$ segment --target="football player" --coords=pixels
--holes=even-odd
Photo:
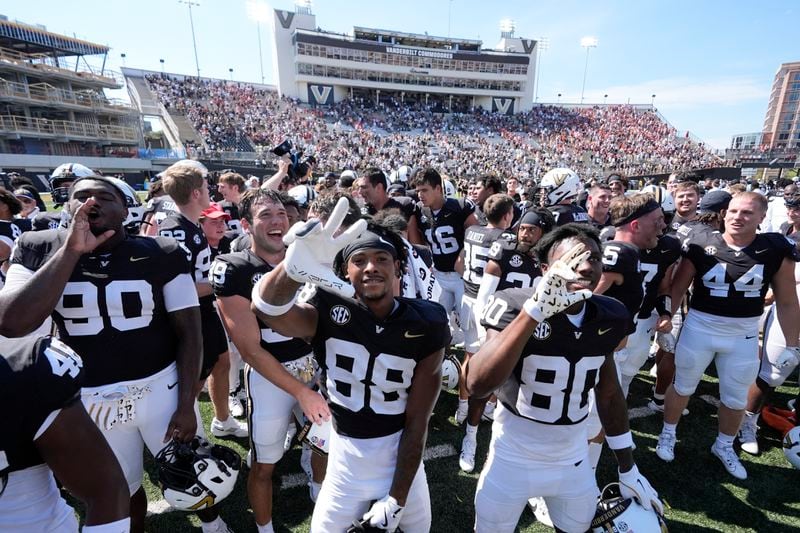
[[[316,366],[310,345],[302,339],[285,337],[270,329],[251,311],[250,300],[253,287],[263,275],[269,272],[284,259],[285,249],[282,239],[288,230],[288,220],[278,192],[267,189],[255,189],[246,192],[240,200],[243,228],[251,237],[251,248],[218,257],[212,267],[211,280],[224,324],[247,366],[245,371],[250,411],[251,470],[248,478],[247,491],[259,533],[272,532],[272,477],[276,464],[284,454],[284,440],[293,408],[298,403],[304,412],[329,412],[323,396],[312,390],[316,377]],[[312,499],[316,499],[324,473],[324,461],[316,453],[311,461],[315,479],[311,483]]]
[[[24,233],[17,242],[7,278],[9,305],[0,312],[4,336],[20,337],[32,332],[52,313],[59,339],[82,356],[86,376],[81,398],[122,466],[131,496],[131,531],[143,531],[147,500],[142,485],[144,444],[154,456],[170,438],[188,442],[195,434],[197,423],[193,409],[202,351],[197,296],[186,255],[174,240],[128,236],[122,227],[127,215],[125,194],[108,178],[94,176],[78,179],[72,187],[69,208],[72,214],[71,231],[48,230]],[[39,282],[42,271],[47,273],[47,283]]]
[[[607,177],[606,182],[611,190],[612,198],[616,198],[624,196],[627,190],[628,184],[628,180],[623,176],[619,174],[612,174]]]
[[[567,168],[555,168],[546,173],[539,184],[538,195],[541,207],[547,207],[552,213],[558,226],[573,222],[589,223],[589,215],[584,209],[575,203],[582,190],[581,180],[575,172]]]
[[[226,436],[247,437],[247,427],[231,416],[228,404],[230,360],[228,356],[227,337],[214,304],[215,300],[209,278],[211,263],[211,252],[204,234],[199,225],[199,219],[203,211],[209,207],[210,201],[207,181],[200,170],[186,165],[173,165],[165,171],[162,180],[166,192],[175,202],[178,212],[168,216],[159,226],[159,236],[175,239],[186,254],[189,261],[194,267],[194,278],[199,299],[203,340],[203,362],[197,388],[198,395],[202,387],[202,382],[209,378],[208,388],[215,414],[211,424],[211,433],[218,437]]]
[[[357,180],[359,194],[364,201],[363,213],[369,215],[374,215],[379,211],[387,209],[399,209],[407,221],[411,216],[415,206],[409,197],[398,197],[394,198],[387,195],[388,180],[381,169],[371,168]]]
[[[642,270],[640,259],[640,251],[656,248],[658,242],[658,238],[666,227],[661,206],[652,196],[645,194],[636,194],[629,196],[619,195],[611,202],[610,213],[612,223],[615,228],[615,240],[603,242],[603,274],[594,292],[615,298],[624,304],[631,316],[628,334],[633,334],[637,327],[636,320],[643,301],[646,284],[650,281]],[[615,353],[615,359],[620,369],[625,369],[628,352],[624,341]],[[625,396],[638,368],[632,373],[622,373],[622,389]]]
[[[264,277],[254,290],[253,304],[271,327],[285,336],[311,338],[318,361],[325,374],[325,389],[333,418],[328,469],[312,518],[311,531],[317,533],[345,530],[357,519],[385,531],[425,532],[430,530],[431,506],[422,459],[429,419],[440,389],[442,359],[450,338],[445,310],[437,303],[416,299],[395,298],[392,294],[394,279],[400,275],[405,248],[398,236],[379,226],[364,232],[366,223],[360,220],[334,239],[347,210],[347,200],[342,198],[324,227],[316,219],[294,227],[284,241],[291,243],[282,264]],[[314,281],[320,289],[308,304],[293,303],[301,283]],[[305,413],[314,423],[321,423],[328,413],[322,409]],[[340,251],[333,271],[325,263]],[[333,273],[346,276],[344,281]]]
[[[700,198],[700,190],[698,185],[694,181],[688,180],[686,181],[679,181],[675,183],[672,193],[675,203],[676,213],[671,222],[669,227],[671,232],[675,232],[682,225],[697,218],[698,203]]]
[[[589,223],[599,230],[610,225],[609,216],[609,209],[612,197],[611,190],[607,184],[598,182],[590,188],[588,195],[586,208],[589,216]]]
[[[656,492],[639,472],[632,457],[626,405],[617,378],[613,351],[626,334],[630,318],[624,305],[613,299],[591,293],[601,277],[602,257],[597,233],[586,224],[567,224],[545,235],[536,246],[544,275],[535,288],[510,289],[497,293],[486,309],[482,320],[487,328],[487,341],[466,365],[467,386],[471,394],[484,397],[496,390],[501,403],[496,412],[489,455],[480,478],[475,498],[475,532],[514,532],[523,509],[531,496],[543,496],[557,531],[587,532],[596,509],[598,490],[588,458],[586,423],[589,407],[589,392],[595,389],[597,408],[618,462],[623,497],[637,497],[645,508],[662,509]]]
[[[95,174],[92,170],[85,166],[77,163],[65,163],[57,167],[52,173],[49,179],[51,188],[51,195],[54,205],[53,211],[39,213],[37,217],[33,220],[33,229],[37,231],[45,229],[54,229],[60,227],[66,227],[69,219],[68,215],[63,207],[67,202],[69,198],[69,189],[76,179]]]
[[[711,450],[730,474],[739,479],[746,479],[747,472],[733,449],[733,441],[741,424],[746,404],[748,389],[758,375],[758,328],[767,289],[771,284],[775,295],[777,317],[787,344],[779,359],[780,366],[790,363],[797,355],[800,330],[800,310],[795,289],[794,264],[800,257],[794,243],[775,233],[757,234],[758,225],[764,218],[767,206],[766,198],[758,193],[744,192],[733,197],[725,214],[725,233],[697,230],[692,232],[683,246],[682,257],[673,280],[672,298],[673,312],[691,283],[694,287],[688,313],[676,347],[674,383],[667,390],[664,413],[664,424],[656,449],[658,457],[668,462],[673,460],[677,426],[683,409],[699,383],[707,366],[714,360],[718,372],[720,389],[719,432]]]
[[[461,266],[460,256],[464,246],[465,229],[478,224],[474,205],[471,201],[444,197],[442,177],[433,167],[417,171],[412,183],[416,190],[420,200],[417,204],[413,216],[409,219],[408,232],[410,243],[428,245],[432,250],[434,265],[434,275],[442,290],[439,301],[444,307],[447,313],[459,312],[464,291],[464,285],[459,270]]]
[[[487,260],[477,297],[478,316],[481,316],[490,297],[497,291],[503,290],[514,287],[521,288],[528,288],[534,286],[537,278],[542,275],[535,256],[534,247],[544,234],[552,230],[555,225],[555,220],[549,210],[542,208],[532,208],[525,212],[520,221],[514,239],[501,238],[492,245],[489,251]]]
[[[63,343],[49,337],[26,338],[0,357],[0,408],[5,426],[0,434],[0,531],[27,533],[51,532],[74,533],[79,530],[74,510],[61,498],[53,475],[75,496],[86,504],[86,525],[83,532],[129,532],[129,495],[123,473],[108,444],[87,414],[80,400],[83,374],[81,358]],[[38,281],[47,283],[46,276],[38,275]],[[86,470],[92,470],[92,475],[85,475]]]
[[[476,300],[490,249],[495,242],[501,237],[509,226],[514,214],[514,200],[506,194],[494,194],[484,201],[484,207],[487,226],[473,225],[466,230],[464,241],[464,291],[460,316],[462,328],[464,332],[464,364],[478,350],[485,334],[479,323],[481,310],[477,308]],[[459,404],[455,416],[455,422],[460,425],[466,418],[466,433],[462,443],[459,465],[464,472],[474,471],[478,426],[486,408],[486,417],[491,419],[496,402],[485,398],[469,398],[462,378],[459,382]]]
[[[226,222],[229,232],[228,236],[234,238],[242,233],[242,228],[238,206],[242,194],[247,190],[244,178],[240,174],[233,172],[225,172],[219,177],[217,189],[223,199],[219,204],[222,210],[228,214],[229,218]]]
[[[783,354],[788,344],[784,336],[780,321],[776,319],[776,304],[771,304],[765,323],[762,353],[760,367],[757,379],[749,388],[745,414],[738,437],[743,451],[754,455],[760,453],[757,438],[757,423],[762,407],[776,387],[781,386],[797,366],[800,360],[787,359]],[[781,228],[784,234],[798,246],[800,242],[800,195],[784,196],[789,222]],[[795,266],[795,287],[800,299],[800,261]]]

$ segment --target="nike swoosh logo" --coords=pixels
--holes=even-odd
[[[130,258],[130,262],[137,262],[143,260],[148,259],[147,255],[142,257],[132,257]]]
[[[406,331],[404,335],[405,337],[409,339],[416,338],[424,336],[424,332],[423,334],[412,334],[408,331]]]
[[[606,329],[598,329],[598,335],[603,335],[608,332],[612,330],[610,329],[614,329],[612,328],[608,328]]]
[[[758,250],[754,253],[759,254],[760,254],[769,250],[765,249],[761,249],[763,250]]]
[[[167,386],[168,390],[172,390],[174,387],[178,385],[178,382],[177,382]]]
[[[756,335],[752,335],[754,336],[745,336],[745,339],[752,339],[756,337]]]

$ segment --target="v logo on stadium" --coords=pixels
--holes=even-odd
[[[276,14],[278,17],[279,21],[284,29],[290,29],[295,13],[287,11],[276,10]]]
[[[309,88],[317,104],[327,104],[332,90],[331,86],[311,85],[310,84]]]
[[[534,40],[524,39],[520,39],[523,47],[524,52],[527,54],[531,54],[534,50],[535,42]]]
[[[513,102],[512,98],[493,98],[494,104],[497,111],[503,114],[509,114],[510,109]]]

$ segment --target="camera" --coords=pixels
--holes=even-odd
[[[288,177],[285,181],[290,185],[298,183],[300,179],[307,174],[309,165],[316,165],[316,158],[313,156],[309,156],[302,161],[303,150],[295,150],[292,143],[289,139],[286,139],[270,151],[279,158],[288,155],[289,159]]]

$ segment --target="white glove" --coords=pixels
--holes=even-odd
[[[796,365],[800,360],[800,347],[789,347],[787,346],[781,353],[778,357],[775,362],[775,366],[779,368],[783,368],[792,365]]]
[[[369,510],[363,516],[363,520],[369,520],[370,525],[384,530],[389,532],[393,532],[398,528],[403,510],[404,509],[392,496],[388,495],[383,498],[375,502]]]
[[[653,509],[659,514],[663,514],[663,505],[658,496],[657,492],[645,477],[641,475],[636,464],[630,470],[624,473],[619,472],[620,492],[623,498],[635,498],[645,509],[649,510]]]
[[[524,303],[524,309],[536,322],[541,322],[546,319],[565,310],[573,304],[586,300],[592,296],[592,292],[586,288],[573,292],[567,291],[567,283],[578,279],[575,271],[591,254],[583,244],[578,244],[557,260],[553,262],[536,287],[534,294]]]
[[[338,251],[357,238],[367,227],[366,220],[359,220],[335,239],[334,236],[348,212],[349,204],[346,198],[341,198],[324,226],[318,219],[312,219],[304,223],[298,222],[291,228],[283,240],[288,247],[284,261],[284,268],[291,279],[299,283],[310,283],[335,292],[344,297],[351,297],[355,294],[353,287],[334,273],[331,267],[332,262]]]
[[[675,353],[675,349],[677,341],[674,335],[670,332],[662,333],[664,332],[658,332],[656,335],[656,342],[659,347],[666,352],[671,353]]]

